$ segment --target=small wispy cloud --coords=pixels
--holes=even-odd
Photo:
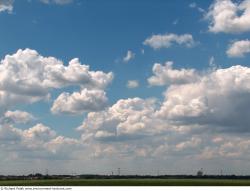
[[[205,10],[197,5],[195,2],[191,2],[193,3],[189,4],[189,7],[193,9],[197,9],[199,12],[204,13],[205,13]]]
[[[129,80],[127,83],[127,88],[130,88],[131,89],[139,87],[139,82],[136,80]]]
[[[134,53],[130,50],[128,50],[126,55],[123,59],[123,62],[127,62],[126,63],[135,58],[135,53]]]
[[[39,0],[42,2],[48,4],[53,4],[51,3],[55,4],[62,5],[68,4],[73,2],[75,0]]]

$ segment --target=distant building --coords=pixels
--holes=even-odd
[[[198,178],[199,177],[203,176],[203,169],[199,170],[197,173]]]

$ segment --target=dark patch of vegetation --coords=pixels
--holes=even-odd
[[[250,186],[250,180],[225,179],[46,179],[48,180],[42,179],[44,180],[4,180],[0,181],[0,186]]]
[[[143,175],[145,176],[137,175],[126,175],[121,176],[113,175],[94,175],[90,174],[80,175],[43,175],[38,173],[36,174],[32,174],[20,176],[0,176],[0,186],[250,186],[250,176],[243,176],[227,175],[223,176],[215,175],[205,175],[201,176],[187,175],[163,175],[159,176]]]

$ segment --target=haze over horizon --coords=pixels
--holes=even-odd
[[[0,174],[28,174],[33,172],[44,173],[47,168],[51,174],[110,174],[121,167],[121,174],[194,174],[203,167],[205,174],[220,174],[221,168],[224,174],[250,175],[250,61],[250,0],[189,0],[185,1],[145,0],[12,0],[0,0],[0,147]]]

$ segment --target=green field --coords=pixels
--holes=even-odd
[[[63,179],[59,180],[6,180],[0,181],[0,186],[250,186],[250,180],[239,180],[219,179]]]

